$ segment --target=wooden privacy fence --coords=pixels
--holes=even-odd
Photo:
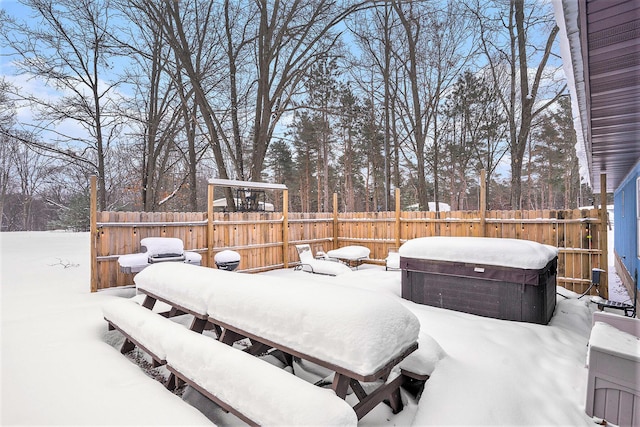
[[[578,210],[496,211],[417,212],[401,211],[398,202],[395,211],[385,212],[329,213],[291,213],[287,212],[233,213],[203,212],[185,213],[159,212],[98,212],[92,209],[92,262],[91,291],[133,284],[133,275],[121,273],[116,259],[121,255],[140,252],[140,239],[147,237],[176,237],[183,240],[185,249],[202,253],[204,266],[214,267],[213,255],[224,249],[231,249],[241,253],[240,271],[253,272],[290,267],[298,262],[295,245],[309,243],[315,252],[321,249],[325,251],[348,245],[363,245],[371,249],[371,262],[382,264],[390,249],[398,247],[407,240],[429,236],[465,236],[527,239],[559,248],[558,273],[558,285],[581,294],[589,287],[592,267],[607,269],[607,231],[606,212],[601,209]],[[602,295],[607,296],[606,281],[601,286]],[[401,198],[396,190],[396,201]],[[334,206],[338,205],[334,194]]]

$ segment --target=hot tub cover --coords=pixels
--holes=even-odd
[[[543,268],[558,255],[558,248],[527,240],[495,238],[471,237],[443,237],[439,236],[412,239],[403,244],[399,250],[400,256],[404,258],[423,259],[452,262],[459,262],[534,270]]]

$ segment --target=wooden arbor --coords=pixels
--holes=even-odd
[[[222,179],[210,179],[208,182],[208,192],[207,239],[207,265],[213,265],[214,220],[214,192],[215,186],[227,187],[239,189],[276,190],[283,192],[283,204],[282,208],[283,216],[283,260],[284,268],[288,268],[288,246],[289,242],[288,233],[288,188],[283,184],[276,184],[256,182]]]

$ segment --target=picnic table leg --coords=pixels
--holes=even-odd
[[[392,414],[396,414],[403,410],[403,404],[401,398],[399,384],[398,387],[394,389],[390,395],[389,396],[389,403],[388,403],[392,410]]]
[[[206,319],[195,318],[195,316],[189,328],[191,330],[197,333],[202,333],[204,330],[207,323]]]
[[[154,307],[156,300],[156,299],[148,295],[146,295],[142,305],[143,307],[148,309],[150,310]]]
[[[342,374],[336,373],[333,381],[332,388],[338,397],[345,399],[350,381],[350,378]]]
[[[246,352],[254,356],[258,356],[263,354],[267,352],[271,348],[269,345],[251,340],[252,344],[252,345],[245,349]]]
[[[399,390],[404,378],[400,375],[389,383],[383,385],[367,396],[358,403],[353,408],[359,420],[381,402],[388,398],[388,403],[395,415],[403,409],[403,406]]]
[[[367,397],[367,394],[364,390],[360,382],[354,379],[351,379],[350,382],[351,387],[354,392],[360,401],[361,401]]]
[[[180,386],[185,383],[176,375],[172,372],[171,372],[168,380],[166,386],[167,389],[173,391],[180,387]]]
[[[161,313],[164,317],[170,317],[168,318],[175,317],[181,315],[186,314],[186,313],[174,307],[172,307],[169,312]]]
[[[126,337],[120,349],[121,354],[125,354],[131,351],[135,348],[135,344],[132,342],[127,338]]]
[[[225,344],[229,345],[233,345],[233,343],[239,340],[246,338],[246,337],[228,329],[229,328],[225,328],[220,336],[219,341]]]

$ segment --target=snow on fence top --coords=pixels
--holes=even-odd
[[[211,178],[208,182],[213,185],[233,187],[265,189],[283,190],[287,189],[286,185],[282,184],[269,183],[248,181],[232,180],[224,179],[215,179]]]
[[[467,237],[424,237],[409,240],[400,247],[399,252],[401,257],[453,262],[459,262],[527,269],[539,269],[543,268],[558,255],[558,248],[527,240],[499,238]]]
[[[136,285],[160,297],[189,306],[201,307],[206,304],[209,316],[257,336],[364,376],[371,375],[387,364],[391,359],[417,342],[420,326],[417,317],[398,302],[373,292],[323,283],[306,282],[301,280],[244,274],[178,263],[153,264],[135,276]]]

